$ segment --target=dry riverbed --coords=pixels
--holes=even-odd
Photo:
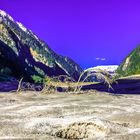
[[[0,93],[0,139],[10,140],[15,139],[20,140],[51,140],[74,139],[79,139],[102,140],[140,140],[140,95],[109,95],[108,93],[91,91],[92,92],[85,92],[85,94],[70,94],[66,93],[48,94],[40,94],[36,92],[25,92],[21,94],[11,93]]]

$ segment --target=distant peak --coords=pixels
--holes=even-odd
[[[98,66],[86,69],[86,71],[98,70],[99,69],[108,71],[112,72],[116,70],[118,67],[118,65],[101,65],[99,66]]]

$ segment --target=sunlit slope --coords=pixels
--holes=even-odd
[[[140,45],[137,46],[139,47],[137,47],[126,57],[118,68],[117,71],[117,73],[121,75],[122,76],[128,76],[133,75],[140,74]]]

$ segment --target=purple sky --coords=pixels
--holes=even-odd
[[[10,14],[14,19],[23,23],[26,27],[30,29],[46,42],[47,42],[50,47],[58,53],[70,57],[78,63],[84,68],[91,67],[96,65],[107,64],[119,64],[126,55],[140,43],[140,1],[132,0],[0,0],[0,8]]]

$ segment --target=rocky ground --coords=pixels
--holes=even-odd
[[[48,94],[40,94],[36,92],[25,92],[20,94],[12,93],[0,93],[0,139],[13,140],[17,139],[18,140],[22,139],[26,140],[50,140],[73,139],[108,140],[140,140],[140,95],[109,95],[108,93],[91,91],[89,93],[88,91],[83,94],[70,94],[66,93]]]

